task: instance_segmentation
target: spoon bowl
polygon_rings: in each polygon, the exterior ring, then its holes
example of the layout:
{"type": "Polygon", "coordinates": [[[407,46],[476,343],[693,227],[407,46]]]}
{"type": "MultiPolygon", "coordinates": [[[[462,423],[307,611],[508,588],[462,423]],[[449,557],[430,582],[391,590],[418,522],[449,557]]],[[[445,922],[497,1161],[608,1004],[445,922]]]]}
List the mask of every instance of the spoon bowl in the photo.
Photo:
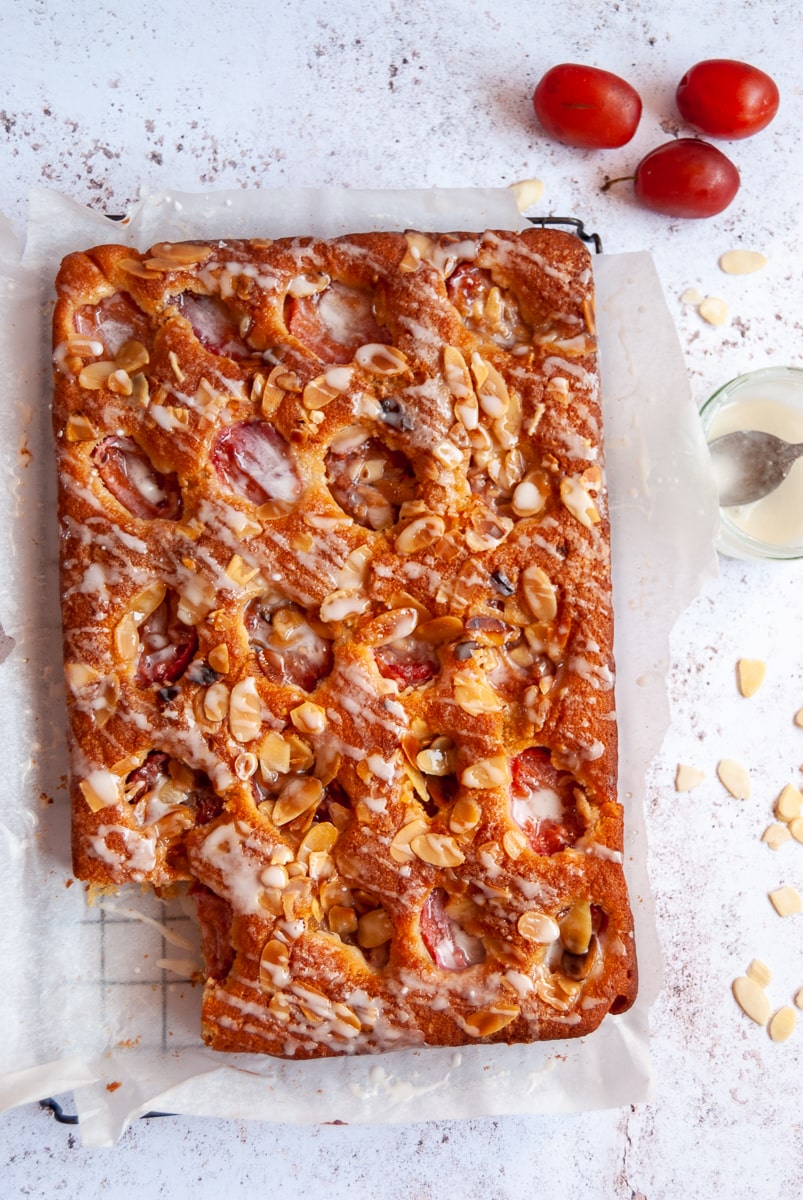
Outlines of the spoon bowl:
{"type": "Polygon", "coordinates": [[[708,446],[719,495],[719,502],[722,507],[734,507],[756,502],[774,491],[784,481],[795,462],[803,455],[803,443],[790,443],[772,434],[754,430],[733,432],[715,439],[708,446]]]}

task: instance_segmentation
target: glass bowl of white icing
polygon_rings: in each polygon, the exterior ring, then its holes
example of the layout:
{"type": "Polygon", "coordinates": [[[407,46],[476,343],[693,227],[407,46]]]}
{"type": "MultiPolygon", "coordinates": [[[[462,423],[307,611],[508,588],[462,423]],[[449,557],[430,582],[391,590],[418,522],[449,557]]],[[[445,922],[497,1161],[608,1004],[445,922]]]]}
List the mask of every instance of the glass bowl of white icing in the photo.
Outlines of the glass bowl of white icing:
{"type": "MultiPolygon", "coordinates": [[[[791,443],[803,443],[803,369],[783,366],[773,366],[749,372],[732,380],[717,390],[701,408],[701,417],[707,443],[734,431],[757,430],[774,434],[791,443]]],[[[787,560],[803,558],[803,458],[793,466],[784,482],[772,493],[750,504],[720,508],[720,526],[716,548],[726,556],[743,559],[778,559],[787,560]]]]}

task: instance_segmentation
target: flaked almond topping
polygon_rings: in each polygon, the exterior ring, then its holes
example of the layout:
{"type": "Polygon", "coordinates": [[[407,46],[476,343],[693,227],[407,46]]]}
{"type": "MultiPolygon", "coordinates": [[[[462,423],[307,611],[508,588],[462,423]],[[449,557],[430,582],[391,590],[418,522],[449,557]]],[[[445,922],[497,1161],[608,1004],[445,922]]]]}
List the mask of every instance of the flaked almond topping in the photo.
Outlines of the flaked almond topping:
{"type": "Polygon", "coordinates": [[[803,842],[803,816],[792,819],[789,823],[787,827],[792,838],[799,842],[803,842]]]}
{"type": "Polygon", "coordinates": [[[358,927],[358,917],[354,908],[342,905],[332,905],[329,909],[327,915],[330,930],[342,937],[356,932],[358,927]]]}
{"type": "Polygon", "coordinates": [[[87,441],[96,439],[98,434],[92,422],[83,413],[73,413],[68,416],[65,426],[65,435],[68,442],[74,443],[80,441],[87,441]]]}
{"type": "Polygon", "coordinates": [[[359,347],[355,354],[355,360],[359,366],[370,373],[382,376],[393,376],[404,372],[408,366],[408,361],[403,352],[392,346],[379,343],[369,343],[359,347]]]}
{"type": "Polygon", "coordinates": [[[290,280],[287,291],[294,298],[300,299],[319,293],[325,289],[331,281],[331,277],[323,272],[308,272],[297,275],[290,280]]]}
{"type": "Polygon", "coordinates": [[[460,401],[475,397],[468,368],[462,353],[458,349],[446,344],[443,348],[443,365],[446,382],[450,392],[455,399],[460,401]]]}
{"type": "Polygon", "coordinates": [[[90,772],[87,777],[79,782],[79,787],[89,808],[94,812],[104,808],[116,805],[120,799],[120,779],[110,771],[102,769],[97,769],[90,772]]]}
{"type": "Polygon", "coordinates": [[[689,792],[701,784],[705,779],[705,773],[694,767],[683,764],[678,764],[675,777],[675,790],[680,793],[685,792],[689,792]]]}
{"type": "Polygon", "coordinates": [[[71,337],[66,340],[66,346],[70,354],[74,355],[80,358],[98,357],[104,353],[104,348],[103,343],[96,339],[82,336],[71,337]]]}
{"type": "Polygon", "coordinates": [[[134,403],[143,408],[147,408],[150,400],[149,385],[146,376],[141,373],[138,373],[132,377],[132,388],[131,397],[134,403]]]}
{"type": "Polygon", "coordinates": [[[501,697],[490,684],[472,674],[459,672],[454,675],[453,682],[454,695],[456,703],[466,712],[472,715],[477,715],[502,711],[505,706],[501,697]]]}
{"type": "Polygon", "coordinates": [[[262,771],[270,776],[272,774],[285,774],[290,770],[291,756],[291,745],[281,734],[271,731],[264,736],[257,749],[257,753],[262,771]]]}
{"type": "Polygon", "coordinates": [[[480,760],[463,770],[461,777],[461,782],[465,787],[484,789],[506,786],[510,783],[511,779],[509,760],[504,755],[499,755],[480,760]]]}
{"type": "Polygon", "coordinates": [[[527,848],[529,844],[526,837],[519,830],[511,829],[504,834],[502,841],[502,845],[506,854],[511,860],[516,861],[527,848]]]}
{"type": "Polygon", "coordinates": [[[338,573],[336,580],[339,589],[346,590],[360,589],[365,581],[369,561],[371,557],[371,548],[367,545],[363,545],[356,548],[350,553],[343,566],[338,573]]]}
{"type": "Polygon", "coordinates": [[[432,514],[411,521],[399,534],[395,541],[395,549],[401,556],[416,553],[427,548],[444,535],[445,531],[445,523],[442,517],[432,514]]]}
{"type": "Polygon", "coordinates": [[[477,801],[472,798],[460,798],[455,803],[449,816],[449,827],[452,833],[459,835],[469,832],[477,827],[481,818],[481,810],[477,801]]]}
{"type": "Polygon", "coordinates": [[[256,755],[250,752],[242,752],[236,758],[234,764],[234,772],[238,779],[244,781],[252,777],[256,772],[258,765],[258,760],[256,755]]]}
{"type": "Polygon", "coordinates": [[[145,260],[147,266],[153,269],[177,269],[183,266],[189,266],[204,263],[211,255],[212,251],[210,247],[206,245],[188,242],[177,243],[171,242],[162,242],[153,246],[151,252],[152,257],[145,260]],[[166,264],[164,266],[152,267],[152,263],[166,264]]]}
{"type": "Polygon", "coordinates": [[[300,732],[311,733],[320,733],[326,728],[326,714],[323,708],[311,701],[305,701],[290,711],[290,718],[293,724],[300,732]]]}
{"type": "Polygon", "coordinates": [[[394,929],[391,919],[383,908],[378,908],[365,913],[358,920],[357,938],[358,944],[364,949],[373,949],[385,944],[393,937],[394,929]]]}
{"type": "Polygon", "coordinates": [[[744,1013],[752,1020],[762,1026],[766,1025],[771,1013],[770,1001],[762,987],[753,979],[744,974],[733,981],[732,990],[737,1003],[744,1013]]]}
{"type": "Polygon", "coordinates": [[[455,765],[455,753],[453,743],[449,743],[441,746],[433,745],[419,752],[416,756],[415,763],[424,774],[443,777],[453,773],[455,765]]]}
{"type": "Polygon", "coordinates": [[[225,572],[228,578],[234,583],[242,587],[246,586],[259,573],[258,568],[253,566],[245,561],[239,554],[235,553],[230,559],[226,567],[225,572]]]}
{"type": "Polygon", "coordinates": [[[768,966],[760,960],[754,958],[750,963],[746,971],[746,975],[757,983],[760,987],[765,988],[770,984],[772,976],[768,966]]]}
{"type": "Polygon", "coordinates": [[[218,722],[223,720],[229,708],[229,689],[225,683],[218,681],[208,687],[203,698],[203,710],[205,718],[212,722],[218,722]]]}
{"type": "Polygon", "coordinates": [[[471,361],[471,369],[474,376],[479,404],[484,413],[493,420],[497,420],[505,416],[510,405],[510,396],[504,379],[493,365],[474,352],[471,361]]]}
{"type": "Polygon", "coordinates": [[[339,832],[335,825],[328,821],[322,821],[313,825],[304,836],[297,852],[297,860],[302,863],[308,863],[311,855],[329,852],[333,849],[339,838],[339,832]]]}
{"type": "Polygon", "coordinates": [[[405,235],[407,243],[407,249],[399,264],[399,270],[406,273],[417,270],[422,260],[428,260],[433,244],[429,238],[422,234],[408,231],[405,235]]]}
{"type": "Polygon", "coordinates": [[[79,374],[79,385],[88,390],[99,390],[103,388],[111,374],[115,369],[115,363],[108,361],[98,361],[85,366],[79,374]]]}
{"type": "Polygon", "coordinates": [[[320,606],[320,615],[322,620],[326,622],[340,622],[354,616],[361,615],[369,605],[370,601],[368,596],[362,591],[355,589],[339,588],[325,597],[320,606]]]}
{"type": "Polygon", "coordinates": [[[230,660],[229,650],[228,646],[225,642],[221,642],[210,650],[208,656],[208,663],[211,668],[221,674],[225,674],[229,670],[230,660]]]}
{"type": "Polygon", "coordinates": [[[793,719],[795,725],[799,727],[803,727],[803,708],[802,708],[796,712],[793,719]]]}
{"type": "Polygon", "coordinates": [[[131,378],[125,370],[117,368],[108,376],[107,385],[110,391],[117,395],[128,396],[132,395],[133,391],[133,386],[131,378]]]}
{"type": "Polygon", "coordinates": [[[259,736],[262,725],[261,702],[254,679],[249,677],[239,681],[232,689],[229,704],[229,726],[233,737],[239,742],[247,742],[259,736]]]}
{"type": "Polygon", "coordinates": [[[557,614],[557,597],[554,586],[545,571],[537,565],[530,565],[522,572],[521,581],[524,598],[529,608],[536,620],[547,623],[553,621],[557,614]]]}
{"type": "Polygon", "coordinates": [[[324,374],[309,382],[305,387],[303,393],[303,404],[306,409],[311,410],[321,409],[330,403],[348,389],[351,378],[351,369],[347,367],[332,368],[324,374]]]}
{"type": "Polygon", "coordinates": [[[726,789],[735,799],[749,799],[751,794],[751,784],[749,775],[743,766],[735,761],[728,759],[723,759],[718,763],[716,768],[718,777],[726,789]]]}
{"type": "Polygon", "coordinates": [[[739,689],[742,696],[748,698],[755,694],[759,689],[766,675],[766,663],[760,660],[750,659],[740,659],[737,664],[737,676],[739,689]]]}
{"type": "Polygon", "coordinates": [[[74,692],[79,691],[88,685],[97,681],[100,677],[100,673],[94,668],[87,664],[78,662],[68,662],[65,667],[65,678],[70,689],[74,692]]]}
{"type": "Polygon", "coordinates": [[[516,486],[511,499],[511,506],[518,517],[533,517],[542,511],[546,502],[546,494],[530,479],[525,479],[516,486]]]}
{"type": "Polygon", "coordinates": [[[168,360],[172,371],[176,379],[179,383],[183,383],[186,377],[185,374],[180,365],[178,357],[175,351],[171,350],[168,354],[168,360]]]}
{"type": "Polygon", "coordinates": [[[787,784],[780,793],[775,805],[775,814],[779,820],[788,823],[800,817],[803,806],[803,795],[793,784],[787,784]]]}
{"type": "Polygon", "coordinates": [[[485,1010],[478,1010],[466,1018],[465,1023],[466,1031],[472,1036],[481,1038],[493,1035],[514,1021],[521,1014],[518,1006],[499,1005],[485,1010]]]}
{"type": "Polygon", "coordinates": [[[433,455],[438,462],[452,471],[459,466],[463,460],[463,453],[454,442],[448,440],[438,443],[432,450],[433,455]]]}
{"type": "Polygon", "coordinates": [[[425,862],[436,867],[446,868],[459,866],[465,861],[465,857],[454,838],[448,835],[435,833],[422,833],[412,839],[410,845],[415,856],[425,862]]]}
{"type": "Polygon", "coordinates": [[[761,840],[770,846],[771,849],[777,850],[786,842],[792,840],[792,834],[790,826],[780,823],[774,823],[766,828],[762,836],[761,840]]]}
{"type": "Polygon", "coordinates": [[[136,658],[140,646],[136,623],[133,613],[128,611],[116,625],[114,631],[114,643],[116,652],[120,659],[129,662],[136,658]]]}
{"type": "Polygon", "coordinates": [[[589,947],[592,933],[592,923],[590,903],[586,901],[581,901],[574,904],[559,923],[561,941],[570,954],[581,955],[586,953],[589,947]]]}
{"type": "Polygon", "coordinates": [[[803,910],[803,904],[799,893],[794,887],[784,886],[769,893],[769,898],[778,915],[785,917],[799,913],[803,910]]]}
{"type": "Polygon", "coordinates": [[[517,923],[518,933],[527,940],[542,944],[550,944],[558,939],[560,935],[560,929],[557,923],[549,916],[536,910],[528,910],[521,915],[517,923]]]}
{"type": "Polygon", "coordinates": [[[143,262],[138,259],[132,257],[120,261],[119,267],[128,274],[132,276],[150,281],[153,279],[153,273],[148,271],[143,262]]]}
{"type": "Polygon", "coordinates": [[[562,479],[560,485],[560,497],[565,508],[585,527],[590,528],[599,523],[601,519],[597,506],[588,489],[599,484],[592,478],[587,478],[589,472],[584,472],[583,476],[572,476],[562,479]]]}
{"type": "Polygon", "coordinates": [[[413,839],[427,832],[429,828],[428,822],[423,819],[416,819],[406,824],[397,831],[389,846],[389,854],[393,861],[399,863],[405,863],[413,861],[416,856],[410,846],[413,839]]]}
{"type": "Polygon", "coordinates": [[[418,623],[419,615],[415,608],[406,607],[392,609],[381,614],[372,620],[361,630],[360,639],[364,644],[375,647],[408,637],[415,629],[418,623]]]}
{"type": "Polygon", "coordinates": [[[324,792],[323,785],[314,777],[293,777],[287,781],[274,805],[272,815],[273,822],[279,826],[289,823],[320,803],[324,792]]]}

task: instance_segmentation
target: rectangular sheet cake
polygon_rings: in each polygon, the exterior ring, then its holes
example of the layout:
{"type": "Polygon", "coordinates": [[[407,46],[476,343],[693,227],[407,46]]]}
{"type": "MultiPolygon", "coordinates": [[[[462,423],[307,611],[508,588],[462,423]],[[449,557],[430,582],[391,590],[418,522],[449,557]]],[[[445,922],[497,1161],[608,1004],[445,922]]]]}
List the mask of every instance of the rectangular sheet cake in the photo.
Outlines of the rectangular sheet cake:
{"type": "Polygon", "coordinates": [[[533,229],[520,233],[388,234],[157,245],[144,254],[113,244],[68,256],[56,281],[54,425],[58,460],[61,583],[70,750],[74,872],[91,886],[187,886],[196,900],[205,964],[202,1038],[214,1048],[304,1058],[428,1045],[530,1041],[585,1034],[632,1003],[637,985],[632,923],[622,866],[622,812],[617,800],[611,581],[591,270],[586,248],[568,234],[533,229]]]}

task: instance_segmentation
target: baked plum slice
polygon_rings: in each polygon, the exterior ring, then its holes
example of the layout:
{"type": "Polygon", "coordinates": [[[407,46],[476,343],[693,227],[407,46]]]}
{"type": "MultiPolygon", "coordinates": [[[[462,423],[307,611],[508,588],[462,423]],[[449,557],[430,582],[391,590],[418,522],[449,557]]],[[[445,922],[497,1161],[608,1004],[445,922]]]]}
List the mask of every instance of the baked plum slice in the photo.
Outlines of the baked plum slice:
{"type": "Polygon", "coordinates": [[[351,362],[358,347],[370,343],[388,344],[391,340],[388,331],[378,323],[374,310],[373,293],[333,280],[323,290],[301,297],[287,296],[285,308],[285,322],[290,333],[318,358],[325,363],[340,364],[351,362]]]}
{"type": "Polygon", "coordinates": [[[131,438],[113,435],[101,440],[92,452],[92,460],[105,487],[132,516],[142,519],[155,519],[176,520],[180,516],[182,504],[180,487],[176,473],[165,474],[157,471],[146,452],[131,438]]]}
{"type": "Polygon", "coordinates": [[[227,426],[219,432],[212,446],[211,461],[220,479],[229,490],[258,506],[274,499],[292,505],[301,494],[301,483],[287,443],[277,429],[266,421],[257,420],[243,422],[227,426]]]}
{"type": "Polygon", "coordinates": [[[543,855],[552,855],[573,844],[583,834],[584,822],[577,811],[574,793],[577,783],[570,773],[555,768],[546,749],[535,747],[524,751],[513,759],[511,765],[510,807],[513,820],[521,829],[534,852],[543,855]]]}

